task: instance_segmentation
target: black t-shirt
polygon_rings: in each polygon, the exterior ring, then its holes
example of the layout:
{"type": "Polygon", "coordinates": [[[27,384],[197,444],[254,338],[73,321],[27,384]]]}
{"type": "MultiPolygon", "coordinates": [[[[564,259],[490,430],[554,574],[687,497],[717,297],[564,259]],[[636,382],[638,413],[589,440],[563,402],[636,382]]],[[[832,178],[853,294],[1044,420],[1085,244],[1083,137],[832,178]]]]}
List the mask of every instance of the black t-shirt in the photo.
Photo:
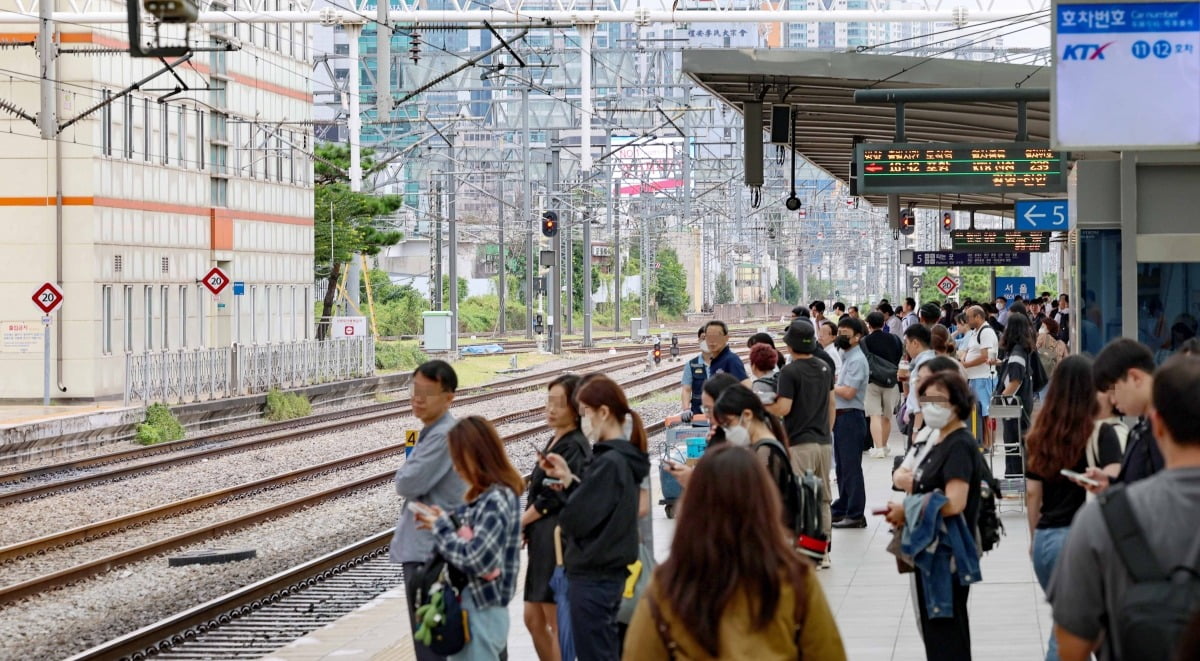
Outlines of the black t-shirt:
{"type": "Polygon", "coordinates": [[[866,345],[869,352],[897,365],[901,362],[903,351],[902,341],[898,336],[878,330],[870,333],[862,340],[866,345]]]}
{"type": "Polygon", "coordinates": [[[1007,387],[1005,381],[1020,381],[1020,386],[1014,394],[1019,397],[1026,417],[1031,415],[1033,407],[1032,377],[1030,371],[1029,361],[1038,359],[1032,358],[1023,345],[1017,344],[1008,353],[1005,365],[1001,367],[1002,371],[1002,379],[997,385],[998,392],[1003,392],[1007,387]]]}
{"type": "MultiPolygon", "coordinates": [[[[1084,505],[1086,498],[1085,489],[1060,474],[1045,476],[1026,470],[1026,478],[1042,482],[1042,493],[1041,516],[1037,525],[1038,529],[1060,528],[1070,526],[1077,511],[1084,505]]],[[[1098,467],[1121,462],[1122,454],[1118,437],[1111,424],[1102,425],[1097,441],[1098,459],[1098,467]]],[[[1086,450],[1070,469],[1083,474],[1087,467],[1086,450]]]]}
{"type": "Polygon", "coordinates": [[[955,431],[931,449],[925,459],[914,472],[913,485],[913,494],[924,494],[939,489],[944,493],[948,482],[955,479],[965,480],[969,487],[966,507],[963,512],[968,527],[972,530],[976,530],[980,499],[980,489],[981,475],[979,470],[978,451],[974,437],[964,428],[955,431]]]}
{"type": "Polygon", "coordinates": [[[788,445],[797,445],[805,443],[831,444],[831,432],[829,422],[829,395],[834,383],[834,371],[823,361],[815,357],[793,359],[778,375],[778,396],[792,399],[790,412],[782,419],[788,435],[788,445]]]}

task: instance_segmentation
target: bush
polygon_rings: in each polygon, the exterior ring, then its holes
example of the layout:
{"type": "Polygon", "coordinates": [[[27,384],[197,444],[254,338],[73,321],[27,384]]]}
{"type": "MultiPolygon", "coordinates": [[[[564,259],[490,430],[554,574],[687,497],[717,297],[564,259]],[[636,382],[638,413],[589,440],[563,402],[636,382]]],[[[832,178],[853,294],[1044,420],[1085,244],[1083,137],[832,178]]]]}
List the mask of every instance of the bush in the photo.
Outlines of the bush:
{"type": "MultiPolygon", "coordinates": [[[[499,300],[498,295],[473,296],[460,301],[459,312],[459,331],[463,333],[491,333],[498,329],[499,309],[499,300]]],[[[508,329],[513,330],[523,329],[525,324],[525,305],[511,299],[506,299],[506,319],[508,329]]]]}
{"type": "Polygon", "coordinates": [[[392,370],[411,371],[429,358],[420,350],[418,341],[377,341],[375,355],[376,368],[380,370],[392,370]]]}
{"type": "Polygon", "coordinates": [[[167,406],[157,402],[146,409],[146,421],[138,425],[136,433],[136,440],[143,445],[150,445],[183,439],[185,435],[185,430],[167,406]]]}
{"type": "Polygon", "coordinates": [[[283,392],[277,389],[272,389],[267,396],[265,411],[265,416],[269,421],[277,422],[311,415],[312,407],[307,398],[299,393],[283,392]]]}

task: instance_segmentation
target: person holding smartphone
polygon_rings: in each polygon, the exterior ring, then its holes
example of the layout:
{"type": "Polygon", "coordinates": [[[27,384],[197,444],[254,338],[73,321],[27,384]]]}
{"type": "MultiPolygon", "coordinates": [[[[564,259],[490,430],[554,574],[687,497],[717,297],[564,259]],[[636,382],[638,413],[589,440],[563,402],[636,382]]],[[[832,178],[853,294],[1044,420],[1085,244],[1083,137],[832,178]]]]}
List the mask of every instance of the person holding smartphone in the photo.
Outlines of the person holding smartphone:
{"type": "MultiPolygon", "coordinates": [[[[562,483],[549,477],[540,465],[535,465],[529,480],[528,506],[520,518],[527,546],[528,562],[524,587],[524,620],[540,661],[557,661],[561,658],[555,595],[550,583],[556,566],[554,532],[558,524],[558,515],[566,501],[565,494],[554,486],[562,483]]],[[[571,473],[580,475],[592,455],[591,446],[579,427],[580,417],[573,397],[581,379],[577,375],[566,374],[553,379],[548,386],[546,406],[546,421],[552,431],[552,435],[539,457],[552,452],[564,458],[571,473]]]]}
{"type": "Polygon", "coordinates": [[[449,657],[451,661],[494,661],[506,650],[509,627],[508,604],[514,596],[520,565],[520,494],[524,489],[523,479],[510,462],[503,442],[489,421],[479,416],[470,416],[456,423],[448,432],[447,445],[454,469],[466,483],[465,503],[448,513],[435,505],[414,506],[418,528],[429,532],[437,549],[447,563],[467,575],[468,583],[461,595],[461,603],[468,616],[469,640],[461,651],[449,657]]]}
{"type": "MultiPolygon", "coordinates": [[[[1092,361],[1080,354],[1063,359],[1054,371],[1040,412],[1027,436],[1028,466],[1026,472],[1026,509],[1031,537],[1030,555],[1039,584],[1046,590],[1076,512],[1085,504],[1086,490],[1078,483],[1088,466],[1098,468],[1114,478],[1119,473],[1122,454],[1119,439],[1113,427],[1098,420],[1100,409],[1092,373],[1092,361]]],[[[1047,648],[1046,661],[1058,661],[1056,639],[1051,635],[1047,648]]]]}

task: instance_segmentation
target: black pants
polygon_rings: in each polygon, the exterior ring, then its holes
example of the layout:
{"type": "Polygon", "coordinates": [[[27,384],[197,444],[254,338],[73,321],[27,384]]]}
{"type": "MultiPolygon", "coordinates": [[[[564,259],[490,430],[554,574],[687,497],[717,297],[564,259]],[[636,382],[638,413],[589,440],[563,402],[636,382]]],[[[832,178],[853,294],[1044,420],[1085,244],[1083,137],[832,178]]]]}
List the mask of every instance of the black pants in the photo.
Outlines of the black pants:
{"type": "Polygon", "coordinates": [[[969,586],[961,586],[956,580],[952,581],[953,591],[953,618],[929,618],[926,611],[923,581],[919,572],[914,574],[916,583],[916,598],[927,661],[970,661],[971,655],[969,622],[967,609],[969,586]]]}
{"type": "Polygon", "coordinates": [[[862,466],[862,439],[869,436],[869,429],[865,413],[862,409],[839,409],[837,413],[833,430],[833,442],[836,459],[835,472],[837,477],[839,498],[831,504],[831,516],[852,519],[864,519],[865,501],[865,487],[862,466]]]}
{"type": "Polygon", "coordinates": [[[578,661],[619,661],[621,654],[617,623],[617,616],[625,581],[568,577],[571,627],[578,661]]]}
{"type": "MultiPolygon", "coordinates": [[[[418,627],[415,612],[416,605],[415,582],[409,577],[415,577],[423,566],[423,563],[415,562],[403,562],[402,566],[405,583],[406,598],[409,618],[411,627],[414,633],[418,627]]],[[[424,645],[414,641],[414,649],[418,661],[445,661],[445,657],[437,655],[424,645]]]]}
{"type": "Polygon", "coordinates": [[[1003,419],[1004,443],[1011,443],[1013,438],[1019,438],[1020,448],[1013,446],[1005,448],[1005,477],[1023,477],[1025,472],[1021,454],[1025,444],[1025,433],[1029,430],[1030,422],[1028,416],[1023,414],[1019,427],[1017,419],[1003,419]]]}

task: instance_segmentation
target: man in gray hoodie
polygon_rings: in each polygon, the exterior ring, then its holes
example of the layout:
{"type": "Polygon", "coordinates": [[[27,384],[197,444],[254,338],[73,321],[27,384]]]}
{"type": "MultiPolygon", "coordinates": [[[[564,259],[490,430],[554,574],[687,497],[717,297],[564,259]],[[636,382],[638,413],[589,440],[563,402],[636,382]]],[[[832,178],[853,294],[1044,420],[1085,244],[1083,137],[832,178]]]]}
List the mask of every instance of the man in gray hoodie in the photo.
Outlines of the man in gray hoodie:
{"type": "MultiPolygon", "coordinates": [[[[447,444],[447,433],[457,421],[449,412],[457,387],[457,375],[449,364],[441,360],[431,360],[422,364],[414,371],[411,382],[411,405],[413,414],[424,424],[412,453],[395,475],[396,491],[407,501],[439,506],[443,511],[451,511],[463,504],[467,487],[453,467],[447,444]]],[[[433,536],[429,530],[417,530],[415,516],[405,508],[400,515],[390,547],[390,561],[403,565],[410,622],[416,631],[414,581],[410,580],[433,555],[433,536]]],[[[414,642],[417,661],[439,661],[444,658],[435,654],[425,646],[414,642]]]]}

